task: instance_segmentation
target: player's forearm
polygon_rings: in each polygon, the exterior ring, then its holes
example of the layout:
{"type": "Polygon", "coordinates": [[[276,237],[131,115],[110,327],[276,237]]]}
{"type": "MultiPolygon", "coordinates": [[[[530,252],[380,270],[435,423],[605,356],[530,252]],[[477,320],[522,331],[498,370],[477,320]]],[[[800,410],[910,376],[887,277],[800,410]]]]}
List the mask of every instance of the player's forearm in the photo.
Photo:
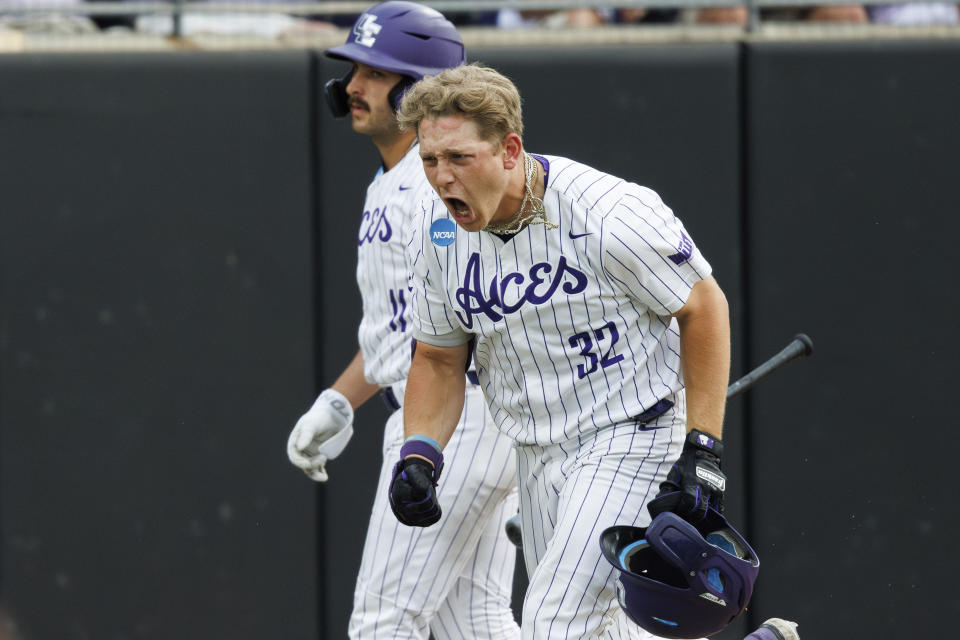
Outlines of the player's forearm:
{"type": "Polygon", "coordinates": [[[712,277],[696,284],[685,306],[677,316],[680,331],[681,361],[687,404],[687,430],[695,428],[721,438],[730,366],[730,335],[729,310],[725,295],[712,277]]]}
{"type": "Polygon", "coordinates": [[[364,376],[364,364],[362,353],[359,349],[355,356],[331,387],[345,396],[355,410],[363,404],[379,390],[378,386],[367,381],[364,376]]]}
{"type": "Polygon", "coordinates": [[[419,435],[429,437],[444,447],[454,432],[463,409],[465,386],[465,366],[468,353],[466,345],[455,348],[436,347],[419,343],[415,352],[407,380],[404,403],[404,414],[405,436],[419,435]]]}

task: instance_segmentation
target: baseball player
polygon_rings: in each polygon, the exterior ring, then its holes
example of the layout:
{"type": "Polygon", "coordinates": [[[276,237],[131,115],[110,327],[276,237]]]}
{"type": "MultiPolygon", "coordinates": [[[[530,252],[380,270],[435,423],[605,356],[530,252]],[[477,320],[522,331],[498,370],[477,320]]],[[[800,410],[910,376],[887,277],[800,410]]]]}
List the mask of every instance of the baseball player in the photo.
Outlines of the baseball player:
{"type": "Polygon", "coordinates": [[[502,532],[507,518],[517,510],[514,444],[494,427],[474,371],[459,370],[462,384],[457,434],[447,442],[447,456],[453,466],[439,495],[448,508],[437,526],[427,530],[402,524],[388,512],[387,487],[403,441],[402,400],[411,356],[409,272],[405,262],[404,230],[421,211],[419,200],[432,193],[423,173],[415,131],[400,132],[394,111],[400,96],[416,79],[464,63],[464,47],[456,28],[435,10],[410,2],[388,2],[372,7],[358,18],[345,44],[328,50],[326,55],[353,63],[345,78],[330,81],[324,90],[335,117],[349,114],[354,131],[369,136],[380,153],[381,165],[368,189],[359,225],[357,278],[363,301],[363,316],[359,331],[360,350],[336,381],[297,422],[288,440],[288,458],[316,481],[327,481],[326,463],[340,454],[352,434],[353,410],[379,392],[394,411],[385,427],[380,485],[370,518],[349,626],[350,638],[435,638],[439,639],[519,638],[519,632],[510,605],[516,551],[502,532]]]}
{"type": "Polygon", "coordinates": [[[513,83],[492,69],[470,64],[419,81],[405,96],[399,114],[401,129],[418,131],[423,168],[435,192],[411,237],[407,254],[413,270],[412,319],[416,348],[406,386],[405,435],[389,494],[395,514],[403,521],[428,527],[450,503],[443,500],[443,486],[455,463],[445,455],[457,427],[464,384],[462,372],[472,358],[495,422],[517,445],[522,543],[530,582],[523,605],[523,639],[647,637],[618,607],[613,570],[602,558],[598,539],[604,528],[618,524],[646,527],[652,513],[669,510],[695,522],[709,505],[721,509],[725,478],[720,468],[722,424],[730,358],[728,304],[709,267],[686,229],[655,192],[563,157],[530,155],[523,147],[520,96],[513,83]]]}

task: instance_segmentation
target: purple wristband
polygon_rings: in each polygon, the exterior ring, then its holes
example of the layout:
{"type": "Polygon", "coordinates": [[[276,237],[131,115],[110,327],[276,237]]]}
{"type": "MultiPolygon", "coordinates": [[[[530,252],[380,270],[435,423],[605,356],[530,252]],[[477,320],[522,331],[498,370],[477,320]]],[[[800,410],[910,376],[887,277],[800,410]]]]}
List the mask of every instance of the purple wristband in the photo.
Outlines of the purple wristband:
{"type": "Polygon", "coordinates": [[[401,446],[400,455],[401,461],[411,455],[417,455],[427,459],[434,465],[434,481],[438,480],[443,467],[443,457],[442,453],[429,443],[419,440],[408,440],[401,446]]]}

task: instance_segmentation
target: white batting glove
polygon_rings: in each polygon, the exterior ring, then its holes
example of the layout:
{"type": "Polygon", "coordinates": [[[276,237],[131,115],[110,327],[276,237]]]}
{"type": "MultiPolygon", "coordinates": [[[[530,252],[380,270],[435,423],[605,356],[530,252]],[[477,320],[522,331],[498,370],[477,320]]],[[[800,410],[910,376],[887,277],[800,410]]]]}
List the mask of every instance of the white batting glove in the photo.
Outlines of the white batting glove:
{"type": "Polygon", "coordinates": [[[353,433],[352,421],[354,416],[352,408],[345,396],[332,389],[327,389],[319,395],[313,405],[297,422],[288,438],[287,451],[291,463],[300,468],[312,479],[319,482],[324,482],[329,478],[324,466],[328,460],[336,458],[345,448],[353,433]]]}

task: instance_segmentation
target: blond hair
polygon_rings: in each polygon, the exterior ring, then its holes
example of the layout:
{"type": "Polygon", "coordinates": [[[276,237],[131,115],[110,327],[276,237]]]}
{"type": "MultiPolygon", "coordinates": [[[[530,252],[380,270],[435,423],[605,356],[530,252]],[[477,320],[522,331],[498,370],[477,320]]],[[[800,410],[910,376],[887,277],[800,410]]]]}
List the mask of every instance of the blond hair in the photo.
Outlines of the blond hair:
{"type": "Polygon", "coordinates": [[[476,124],[480,138],[492,142],[498,147],[508,134],[513,133],[522,137],[523,129],[521,98],[516,86],[509,79],[490,67],[475,63],[441,71],[438,75],[425,77],[405,93],[397,116],[401,130],[416,130],[422,120],[452,115],[464,115],[476,124]]]}

